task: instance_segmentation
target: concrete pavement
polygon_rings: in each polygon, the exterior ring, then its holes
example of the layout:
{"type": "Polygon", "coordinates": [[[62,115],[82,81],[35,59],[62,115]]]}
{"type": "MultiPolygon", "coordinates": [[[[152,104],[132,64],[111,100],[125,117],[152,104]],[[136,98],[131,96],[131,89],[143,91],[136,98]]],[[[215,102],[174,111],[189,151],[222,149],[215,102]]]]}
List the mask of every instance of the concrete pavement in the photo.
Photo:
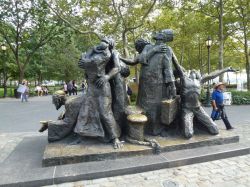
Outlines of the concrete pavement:
{"type": "Polygon", "coordinates": [[[37,132],[37,131],[40,126],[39,121],[42,120],[54,119],[55,120],[62,110],[57,111],[52,103],[52,99],[51,96],[44,96],[40,97],[30,97],[27,102],[21,102],[20,99],[9,98],[5,99],[0,99],[0,133],[33,132],[37,132]]]}

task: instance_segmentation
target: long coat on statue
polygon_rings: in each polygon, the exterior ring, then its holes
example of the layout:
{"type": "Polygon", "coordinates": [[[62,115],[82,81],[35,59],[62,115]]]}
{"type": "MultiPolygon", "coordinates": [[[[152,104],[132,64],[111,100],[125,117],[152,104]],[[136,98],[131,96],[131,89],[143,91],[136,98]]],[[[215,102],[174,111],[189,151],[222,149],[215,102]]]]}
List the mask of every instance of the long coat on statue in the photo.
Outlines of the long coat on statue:
{"type": "Polygon", "coordinates": [[[174,81],[174,78],[172,68],[172,51],[170,47],[168,47],[168,53],[163,53],[157,52],[152,56],[148,58],[148,53],[156,45],[147,45],[144,49],[140,56],[140,63],[142,64],[141,68],[139,84],[139,88],[137,100],[137,105],[144,109],[149,120],[146,126],[146,133],[156,135],[160,134],[164,127],[161,122],[160,118],[161,114],[161,101],[165,98],[169,97],[169,93],[167,89],[166,84],[174,81]]]}

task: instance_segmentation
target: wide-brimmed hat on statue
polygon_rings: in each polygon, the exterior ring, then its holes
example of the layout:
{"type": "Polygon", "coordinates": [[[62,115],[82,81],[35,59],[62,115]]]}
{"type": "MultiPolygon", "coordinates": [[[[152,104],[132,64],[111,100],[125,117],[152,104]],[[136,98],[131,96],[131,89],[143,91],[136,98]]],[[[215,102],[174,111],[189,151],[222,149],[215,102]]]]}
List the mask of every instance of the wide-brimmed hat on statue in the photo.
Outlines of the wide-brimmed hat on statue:
{"type": "Polygon", "coordinates": [[[226,84],[222,82],[218,82],[215,86],[215,90],[216,89],[221,85],[225,85],[226,84]]]}

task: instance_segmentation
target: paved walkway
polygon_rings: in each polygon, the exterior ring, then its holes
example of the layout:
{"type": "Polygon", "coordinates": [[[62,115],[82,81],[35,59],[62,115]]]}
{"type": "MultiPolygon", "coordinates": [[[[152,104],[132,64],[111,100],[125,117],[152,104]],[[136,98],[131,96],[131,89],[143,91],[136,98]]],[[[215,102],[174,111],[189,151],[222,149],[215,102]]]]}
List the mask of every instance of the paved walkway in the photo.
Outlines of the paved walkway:
{"type": "Polygon", "coordinates": [[[129,175],[105,178],[93,180],[89,180],[76,182],[72,183],[66,183],[58,185],[53,185],[53,187],[176,187],[239,187],[243,187],[250,186],[250,154],[245,156],[235,157],[227,159],[220,160],[198,164],[166,169],[129,175]]]}
{"type": "Polygon", "coordinates": [[[21,102],[20,99],[7,98],[5,99],[0,99],[0,131],[1,133],[24,132],[36,132],[40,125],[39,122],[41,120],[53,119],[57,119],[57,117],[61,110],[57,111],[53,105],[51,96],[43,96],[41,97],[32,97],[28,99],[28,102],[21,102]]]}
{"type": "MultiPolygon", "coordinates": [[[[238,157],[191,165],[154,171],[122,176],[112,177],[92,180],[88,180],[61,184],[52,186],[65,187],[106,187],[110,187],[114,186],[123,187],[148,187],[146,186],[155,187],[171,187],[178,186],[182,187],[186,186],[191,187],[219,186],[238,187],[250,186],[250,155],[238,157]]],[[[51,97],[30,98],[29,103],[20,103],[20,101],[14,99],[0,100],[0,163],[4,161],[11,153],[24,137],[31,136],[39,136],[42,135],[36,132],[39,127],[39,121],[45,119],[56,119],[56,117],[61,111],[56,111],[51,103],[51,97]]],[[[230,117],[231,116],[230,120],[235,127],[234,131],[238,134],[240,134],[241,142],[250,142],[250,106],[231,106],[226,108],[230,117]]],[[[220,128],[224,128],[224,126],[220,120],[218,124],[220,128]]],[[[210,111],[210,109],[205,110],[210,111]]]]}

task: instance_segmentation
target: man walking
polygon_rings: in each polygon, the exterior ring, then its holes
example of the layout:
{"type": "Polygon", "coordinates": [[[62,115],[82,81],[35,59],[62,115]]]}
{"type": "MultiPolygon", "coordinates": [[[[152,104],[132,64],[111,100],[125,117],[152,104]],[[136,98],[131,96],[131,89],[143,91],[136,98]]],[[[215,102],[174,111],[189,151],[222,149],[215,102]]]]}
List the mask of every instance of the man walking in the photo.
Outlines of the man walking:
{"type": "Polygon", "coordinates": [[[73,86],[72,81],[69,81],[67,85],[67,89],[69,96],[71,96],[73,88],[73,86]]]}
{"type": "Polygon", "coordinates": [[[23,79],[22,85],[21,83],[19,90],[20,88],[21,98],[21,102],[25,101],[28,102],[28,98],[27,100],[29,91],[28,82],[29,81],[24,80],[23,79]]]}
{"type": "MultiPolygon", "coordinates": [[[[224,98],[223,96],[223,92],[225,88],[225,84],[221,82],[220,82],[216,84],[215,89],[212,94],[212,106],[214,111],[217,111],[221,113],[221,118],[223,121],[225,125],[227,130],[233,129],[233,128],[228,120],[228,119],[223,102],[224,98]]],[[[214,118],[213,120],[215,120],[214,118]]]]}

